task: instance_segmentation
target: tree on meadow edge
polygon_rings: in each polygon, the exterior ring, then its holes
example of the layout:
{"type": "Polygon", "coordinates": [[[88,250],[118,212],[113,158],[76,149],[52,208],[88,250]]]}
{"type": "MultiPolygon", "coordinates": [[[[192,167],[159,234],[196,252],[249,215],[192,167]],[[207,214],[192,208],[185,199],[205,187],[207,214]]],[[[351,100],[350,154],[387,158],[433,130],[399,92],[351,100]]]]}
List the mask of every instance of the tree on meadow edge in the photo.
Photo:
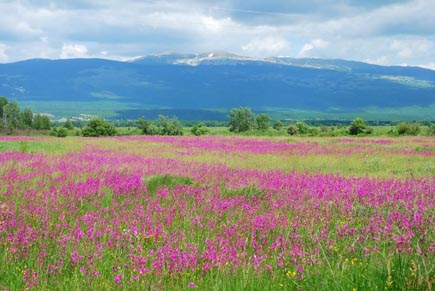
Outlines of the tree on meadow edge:
{"type": "Polygon", "coordinates": [[[278,131],[280,131],[282,129],[283,125],[283,123],[279,120],[275,121],[273,124],[273,128],[278,131]]]}
{"type": "Polygon", "coordinates": [[[241,108],[233,109],[230,111],[229,120],[229,130],[233,132],[241,132],[250,130],[255,128],[256,126],[256,119],[254,114],[249,108],[243,107],[239,107],[241,108]]]}
{"type": "Polygon", "coordinates": [[[84,128],[83,128],[82,132],[83,136],[88,137],[111,136],[113,136],[117,134],[116,129],[102,118],[94,118],[90,120],[89,120],[86,127],[84,128]]]}
{"type": "Polygon", "coordinates": [[[32,128],[33,118],[33,113],[31,109],[29,108],[25,108],[21,115],[21,121],[22,125],[26,128],[32,128]]]}
{"type": "Polygon", "coordinates": [[[355,118],[352,122],[349,129],[349,134],[352,135],[357,135],[361,133],[364,133],[367,127],[363,119],[358,117],[359,118],[355,118]]]}
{"type": "Polygon", "coordinates": [[[158,134],[158,129],[156,125],[150,120],[145,120],[144,117],[140,117],[137,121],[137,126],[141,131],[143,134],[148,135],[154,135],[158,134]]]}
{"type": "Polygon", "coordinates": [[[263,113],[261,114],[259,114],[256,118],[257,129],[262,130],[267,130],[270,126],[270,118],[267,114],[263,113]]]}
{"type": "Polygon", "coordinates": [[[297,128],[297,133],[301,135],[304,135],[309,133],[310,131],[310,126],[304,122],[303,121],[299,121],[295,123],[295,127],[297,128]]]}
{"type": "Polygon", "coordinates": [[[13,129],[18,129],[20,126],[20,109],[18,104],[14,99],[14,101],[3,106],[3,119],[4,127],[6,127],[11,133],[13,129]]]}
{"type": "Polygon", "coordinates": [[[183,127],[177,117],[169,118],[167,116],[159,115],[159,118],[157,123],[160,136],[161,135],[171,135],[169,136],[183,135],[183,127]]]}
{"type": "Polygon", "coordinates": [[[4,117],[4,113],[3,108],[7,103],[8,105],[8,99],[6,97],[0,96],[0,127],[5,127],[4,117]]]}
{"type": "Polygon", "coordinates": [[[51,128],[51,124],[50,120],[48,116],[44,115],[38,113],[33,116],[32,127],[37,130],[50,130],[51,128]]]}
{"type": "Polygon", "coordinates": [[[397,131],[399,135],[410,135],[415,136],[419,134],[421,129],[420,130],[420,126],[418,123],[414,123],[402,122],[401,123],[397,125],[397,131]]]}
{"type": "Polygon", "coordinates": [[[64,125],[64,129],[65,128],[69,130],[73,130],[74,128],[74,126],[70,119],[68,118],[65,123],[64,125]]]}
{"type": "Polygon", "coordinates": [[[206,123],[201,122],[199,123],[194,125],[191,130],[191,133],[195,135],[196,136],[204,135],[210,132],[209,131],[209,130],[205,124],[206,123]]]}

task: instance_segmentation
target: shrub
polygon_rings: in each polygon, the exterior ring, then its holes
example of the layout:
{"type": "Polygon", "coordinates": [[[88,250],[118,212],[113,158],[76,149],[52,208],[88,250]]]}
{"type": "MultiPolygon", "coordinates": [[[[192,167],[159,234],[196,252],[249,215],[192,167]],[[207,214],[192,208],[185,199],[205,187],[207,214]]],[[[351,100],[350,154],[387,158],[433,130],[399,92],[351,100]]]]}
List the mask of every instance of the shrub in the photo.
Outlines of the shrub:
{"type": "Polygon", "coordinates": [[[194,125],[191,130],[191,133],[195,135],[196,136],[204,135],[209,133],[209,129],[207,127],[204,123],[200,123],[195,125],[194,125]]]}
{"type": "Polygon", "coordinates": [[[162,115],[159,115],[158,126],[158,131],[160,135],[168,135],[170,136],[183,135],[183,128],[181,124],[177,118],[176,117],[170,118],[167,117],[162,115]]]}
{"type": "Polygon", "coordinates": [[[266,114],[263,113],[259,115],[256,118],[257,129],[260,130],[267,130],[270,126],[270,117],[266,114]]]}
{"type": "Polygon", "coordinates": [[[349,134],[353,135],[357,135],[365,132],[366,127],[367,127],[363,119],[358,117],[359,118],[355,118],[352,122],[349,129],[349,134]]]}
{"type": "Polygon", "coordinates": [[[117,133],[115,128],[110,124],[103,119],[101,118],[94,118],[90,120],[89,120],[86,127],[84,128],[83,128],[82,132],[83,136],[88,137],[109,136],[113,136],[117,133]]]}
{"type": "Polygon", "coordinates": [[[50,135],[52,136],[59,137],[66,137],[68,134],[66,129],[62,127],[58,127],[60,128],[54,128],[50,131],[50,135]]]}
{"type": "Polygon", "coordinates": [[[414,123],[410,124],[407,122],[402,122],[397,125],[397,131],[399,135],[414,135],[412,136],[418,135],[420,131],[420,127],[418,123],[414,123]]]}
{"type": "Polygon", "coordinates": [[[310,128],[306,123],[302,121],[297,121],[295,125],[297,129],[297,133],[303,135],[303,134],[307,134],[310,133],[310,128]]]}
{"type": "Polygon", "coordinates": [[[287,128],[287,132],[289,135],[293,135],[292,136],[297,134],[297,127],[294,125],[289,125],[287,128]]]}
{"type": "Polygon", "coordinates": [[[146,120],[142,117],[137,120],[137,126],[141,131],[143,134],[148,135],[154,135],[158,134],[158,129],[156,125],[150,120],[146,120]]]}
{"type": "Polygon", "coordinates": [[[274,129],[279,131],[280,130],[282,129],[283,125],[283,123],[279,120],[278,120],[273,123],[273,127],[274,129]]]}

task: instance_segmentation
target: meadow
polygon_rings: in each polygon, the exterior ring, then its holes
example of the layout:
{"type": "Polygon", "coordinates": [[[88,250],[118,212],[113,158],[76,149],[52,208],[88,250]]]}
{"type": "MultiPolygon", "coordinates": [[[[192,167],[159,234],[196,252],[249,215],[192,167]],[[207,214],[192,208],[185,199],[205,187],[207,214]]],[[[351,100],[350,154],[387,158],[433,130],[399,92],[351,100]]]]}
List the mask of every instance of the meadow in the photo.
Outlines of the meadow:
{"type": "Polygon", "coordinates": [[[0,290],[353,290],[435,290],[435,139],[420,137],[337,138],[208,136],[196,137],[133,136],[98,138],[69,137],[65,138],[0,136],[0,290]]]}

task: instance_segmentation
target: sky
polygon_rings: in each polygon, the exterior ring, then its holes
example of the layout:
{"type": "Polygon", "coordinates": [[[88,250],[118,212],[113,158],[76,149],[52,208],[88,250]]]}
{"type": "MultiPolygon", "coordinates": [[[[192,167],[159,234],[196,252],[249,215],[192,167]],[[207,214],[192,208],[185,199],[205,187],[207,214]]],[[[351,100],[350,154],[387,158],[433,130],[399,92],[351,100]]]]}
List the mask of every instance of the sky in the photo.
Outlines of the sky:
{"type": "Polygon", "coordinates": [[[34,58],[48,58],[52,59],[93,57],[120,60],[164,52],[200,53],[214,51],[226,51],[244,56],[259,57],[282,56],[354,60],[383,65],[406,65],[419,66],[435,69],[435,0],[282,0],[175,0],[67,0],[61,1],[39,0],[0,0],[0,64],[34,58]]]}

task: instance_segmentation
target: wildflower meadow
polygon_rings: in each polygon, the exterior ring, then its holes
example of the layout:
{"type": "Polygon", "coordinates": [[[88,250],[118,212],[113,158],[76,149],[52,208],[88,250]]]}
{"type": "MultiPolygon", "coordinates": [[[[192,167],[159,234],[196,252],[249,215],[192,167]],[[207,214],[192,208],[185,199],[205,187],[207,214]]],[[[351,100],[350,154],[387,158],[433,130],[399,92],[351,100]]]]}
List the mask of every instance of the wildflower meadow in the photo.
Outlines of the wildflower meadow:
{"type": "Polygon", "coordinates": [[[0,290],[352,290],[435,290],[435,139],[410,137],[377,139],[373,138],[284,138],[220,137],[216,136],[190,137],[133,136],[100,138],[0,137],[0,290]]]}

